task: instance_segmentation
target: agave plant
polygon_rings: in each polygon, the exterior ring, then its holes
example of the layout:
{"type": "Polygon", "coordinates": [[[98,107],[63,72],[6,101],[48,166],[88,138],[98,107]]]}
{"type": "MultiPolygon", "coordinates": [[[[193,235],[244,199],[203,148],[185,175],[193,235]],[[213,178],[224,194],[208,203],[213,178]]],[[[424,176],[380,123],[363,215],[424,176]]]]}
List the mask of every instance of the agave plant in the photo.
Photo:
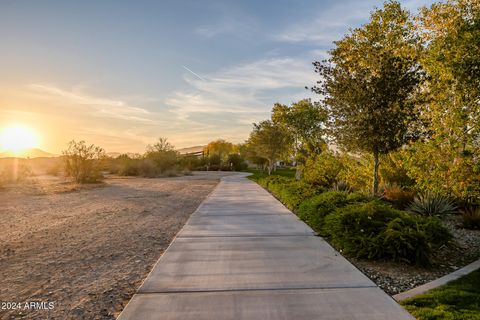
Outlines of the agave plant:
{"type": "Polygon", "coordinates": [[[348,192],[352,192],[352,189],[348,183],[344,181],[339,181],[333,185],[333,191],[348,192]]]}
{"type": "Polygon", "coordinates": [[[445,197],[438,194],[428,192],[421,194],[417,195],[414,200],[409,206],[408,211],[418,214],[426,216],[439,216],[449,214],[453,214],[457,213],[458,209],[454,202],[448,198],[445,197]]]}

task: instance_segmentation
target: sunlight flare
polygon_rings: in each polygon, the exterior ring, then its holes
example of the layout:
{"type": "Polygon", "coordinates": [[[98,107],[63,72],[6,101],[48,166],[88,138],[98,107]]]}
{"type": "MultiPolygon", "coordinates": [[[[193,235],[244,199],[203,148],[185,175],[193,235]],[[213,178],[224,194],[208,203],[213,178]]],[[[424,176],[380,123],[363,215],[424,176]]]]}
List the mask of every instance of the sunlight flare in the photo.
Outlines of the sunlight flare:
{"type": "Polygon", "coordinates": [[[0,132],[0,149],[10,152],[16,153],[20,153],[28,149],[33,148],[38,146],[38,135],[30,128],[24,126],[18,125],[6,127],[0,132]]]}

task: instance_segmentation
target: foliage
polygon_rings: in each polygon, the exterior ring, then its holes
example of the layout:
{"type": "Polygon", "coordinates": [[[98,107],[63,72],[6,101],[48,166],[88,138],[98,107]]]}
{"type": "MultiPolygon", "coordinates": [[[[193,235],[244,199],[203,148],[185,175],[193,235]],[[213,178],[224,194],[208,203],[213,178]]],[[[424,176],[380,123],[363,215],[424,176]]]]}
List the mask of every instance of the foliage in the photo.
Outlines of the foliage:
{"type": "MultiPolygon", "coordinates": [[[[294,103],[289,107],[278,103],[273,106],[271,119],[274,123],[284,127],[292,134],[293,142],[293,153],[297,164],[304,164],[307,158],[317,155],[327,148],[324,138],[324,124],[326,121],[326,115],[318,105],[313,103],[308,98],[294,103]]],[[[300,178],[300,174],[301,166],[297,166],[297,178],[300,178]]]]}
{"type": "Polygon", "coordinates": [[[287,155],[292,143],[292,138],[289,132],[283,127],[274,123],[270,120],[266,120],[254,125],[254,128],[250,135],[249,139],[247,143],[252,147],[257,157],[266,159],[268,163],[268,173],[270,174],[277,160],[287,155]]]}
{"type": "Polygon", "coordinates": [[[420,215],[427,216],[442,216],[448,214],[454,214],[458,212],[458,209],[454,202],[448,198],[434,193],[427,192],[422,194],[417,195],[414,200],[411,204],[408,209],[409,211],[420,215]]]}
{"type": "Polygon", "coordinates": [[[307,183],[290,178],[279,176],[269,176],[258,181],[259,184],[266,188],[291,210],[295,210],[303,201],[323,191],[323,189],[317,188],[307,183]]]}
{"type": "Polygon", "coordinates": [[[307,158],[304,168],[304,175],[303,179],[307,182],[311,184],[325,187],[329,188],[333,186],[338,180],[338,176],[342,169],[343,169],[343,165],[339,158],[332,152],[326,151],[312,158],[307,158]]]}
{"type": "Polygon", "coordinates": [[[357,151],[370,153],[374,156],[373,188],[374,195],[378,190],[378,175],[379,157],[401,147],[408,139],[410,124],[416,117],[414,110],[416,93],[423,76],[417,58],[420,44],[413,31],[414,30],[409,13],[401,8],[397,1],[385,2],[383,9],[378,9],[373,12],[369,23],[345,36],[342,40],[335,42],[335,48],[330,51],[330,59],[324,63],[314,62],[316,71],[322,78],[318,87],[314,87],[313,91],[324,96],[323,103],[329,118],[330,129],[337,143],[350,151],[357,151]]]}
{"type": "MultiPolygon", "coordinates": [[[[272,171],[271,176],[281,176],[289,178],[294,178],[295,176],[295,171],[294,169],[286,168],[277,168],[276,170],[272,171]]],[[[259,181],[260,179],[268,177],[268,172],[267,174],[264,170],[254,169],[249,169],[245,171],[252,173],[253,175],[248,176],[248,178],[254,181],[259,181]]]]}
{"type": "Polygon", "coordinates": [[[426,265],[430,263],[432,254],[435,249],[448,243],[451,238],[450,233],[433,217],[412,216],[405,212],[399,211],[377,201],[373,201],[366,203],[357,203],[336,210],[325,218],[325,222],[322,231],[331,241],[333,245],[339,249],[345,254],[356,258],[377,259],[390,259],[415,264],[426,265]]]}
{"type": "Polygon", "coordinates": [[[226,160],[229,154],[236,152],[238,149],[238,147],[234,145],[234,144],[223,139],[218,139],[214,141],[212,141],[203,149],[205,156],[218,155],[221,160],[222,161],[226,160]]]}
{"type": "Polygon", "coordinates": [[[352,190],[351,186],[346,182],[344,181],[339,181],[333,185],[332,190],[337,191],[347,192],[351,192],[352,190]]]}
{"type": "Polygon", "coordinates": [[[353,203],[369,201],[371,198],[361,193],[349,193],[337,191],[328,191],[307,199],[301,203],[297,211],[297,215],[316,231],[320,232],[325,217],[337,208],[353,203]]]}
{"type": "Polygon", "coordinates": [[[469,205],[464,208],[463,207],[460,211],[462,215],[463,225],[465,228],[472,229],[480,229],[480,206],[473,205],[469,205]]]}
{"type": "Polygon", "coordinates": [[[153,145],[147,146],[147,150],[145,154],[145,158],[153,162],[158,169],[161,174],[168,170],[172,170],[175,166],[177,161],[178,154],[175,150],[174,146],[169,143],[166,138],[161,138],[153,145]]]}
{"type": "Polygon", "coordinates": [[[100,181],[103,177],[101,172],[102,162],[106,156],[104,149],[93,144],[87,145],[85,141],[78,141],[73,140],[68,143],[67,149],[63,151],[64,169],[66,175],[73,178],[78,183],[90,183],[100,181]]]}
{"type": "Polygon", "coordinates": [[[395,207],[399,209],[406,209],[413,201],[415,197],[415,191],[409,190],[396,185],[390,186],[384,188],[384,190],[382,198],[388,202],[389,202],[395,207]]]}
{"type": "Polygon", "coordinates": [[[480,269],[475,271],[443,286],[436,288],[425,293],[406,300],[401,303],[415,318],[424,320],[445,319],[468,320],[480,320],[480,269]]]}
{"type": "Polygon", "coordinates": [[[247,168],[247,163],[246,165],[245,161],[241,155],[236,153],[231,153],[233,154],[229,154],[227,158],[227,162],[231,168],[232,169],[235,171],[241,171],[247,168]]]}
{"type": "Polygon", "coordinates": [[[379,169],[379,173],[381,178],[381,182],[386,186],[397,186],[401,188],[407,188],[415,186],[415,180],[408,175],[408,171],[405,164],[404,157],[405,153],[404,149],[399,151],[391,152],[387,155],[381,159],[382,165],[379,169]]]}

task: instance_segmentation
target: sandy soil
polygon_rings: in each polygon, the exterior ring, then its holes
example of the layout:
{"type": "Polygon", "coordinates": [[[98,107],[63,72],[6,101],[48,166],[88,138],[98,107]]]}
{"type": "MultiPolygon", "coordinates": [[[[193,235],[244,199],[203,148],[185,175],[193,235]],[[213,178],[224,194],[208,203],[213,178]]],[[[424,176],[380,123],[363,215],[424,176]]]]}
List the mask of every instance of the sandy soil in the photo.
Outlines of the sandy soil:
{"type": "Polygon", "coordinates": [[[155,179],[129,178],[108,178],[104,184],[83,188],[59,187],[56,182],[38,183],[35,188],[26,188],[26,192],[7,190],[0,191],[0,216],[1,222],[0,245],[0,319],[114,319],[123,308],[176,234],[184,224],[190,215],[217,184],[222,173],[211,172],[182,177],[155,179]],[[34,305],[24,305],[28,302],[41,302],[34,305]],[[20,309],[7,310],[16,307],[20,309]]]}

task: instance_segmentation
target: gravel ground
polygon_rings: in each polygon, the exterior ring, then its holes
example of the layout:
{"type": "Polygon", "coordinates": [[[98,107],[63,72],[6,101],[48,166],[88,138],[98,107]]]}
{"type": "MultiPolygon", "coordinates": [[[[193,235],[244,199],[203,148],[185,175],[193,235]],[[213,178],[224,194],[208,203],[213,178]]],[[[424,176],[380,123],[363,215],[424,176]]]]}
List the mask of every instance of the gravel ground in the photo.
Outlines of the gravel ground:
{"type": "Polygon", "coordinates": [[[150,179],[136,178],[109,178],[103,184],[80,187],[50,179],[36,180],[34,184],[30,183],[23,189],[9,189],[0,191],[0,215],[2,231],[0,235],[0,303],[0,319],[114,319],[124,307],[160,256],[191,214],[216,185],[224,173],[210,172],[175,178],[150,179]],[[41,302],[26,309],[25,302],[41,302]],[[18,306],[18,310],[7,310],[18,306]]]}
{"type": "Polygon", "coordinates": [[[450,246],[446,248],[442,248],[441,251],[436,253],[434,264],[429,268],[424,268],[396,263],[377,261],[361,261],[354,259],[348,259],[388,294],[393,295],[413,288],[436,279],[452,272],[480,258],[480,230],[469,230],[461,227],[461,216],[447,216],[443,221],[445,226],[451,231],[454,237],[454,243],[450,246]]]}

